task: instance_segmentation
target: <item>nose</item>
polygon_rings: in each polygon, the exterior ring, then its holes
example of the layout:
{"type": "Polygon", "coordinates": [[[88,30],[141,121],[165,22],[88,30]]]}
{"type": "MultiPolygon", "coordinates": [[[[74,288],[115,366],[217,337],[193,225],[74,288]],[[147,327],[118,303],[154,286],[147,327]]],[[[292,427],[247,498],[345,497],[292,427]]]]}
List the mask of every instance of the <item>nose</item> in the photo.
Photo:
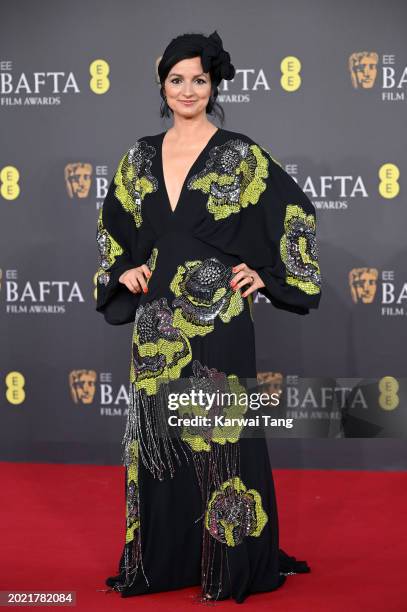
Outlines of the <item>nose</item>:
{"type": "Polygon", "coordinates": [[[183,95],[187,96],[185,97],[190,97],[192,94],[192,83],[185,81],[182,90],[183,88],[183,95]]]}

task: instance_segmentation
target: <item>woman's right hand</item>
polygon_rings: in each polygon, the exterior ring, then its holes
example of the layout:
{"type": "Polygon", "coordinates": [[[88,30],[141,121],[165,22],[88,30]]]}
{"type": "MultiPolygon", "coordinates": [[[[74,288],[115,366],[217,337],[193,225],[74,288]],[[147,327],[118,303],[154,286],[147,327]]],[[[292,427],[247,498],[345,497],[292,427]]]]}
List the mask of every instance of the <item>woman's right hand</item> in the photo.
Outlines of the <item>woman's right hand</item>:
{"type": "Polygon", "coordinates": [[[151,275],[151,272],[146,264],[142,264],[144,265],[134,268],[132,268],[124,272],[119,278],[119,282],[123,284],[133,293],[147,292],[148,290],[146,279],[149,279],[151,275]]]}

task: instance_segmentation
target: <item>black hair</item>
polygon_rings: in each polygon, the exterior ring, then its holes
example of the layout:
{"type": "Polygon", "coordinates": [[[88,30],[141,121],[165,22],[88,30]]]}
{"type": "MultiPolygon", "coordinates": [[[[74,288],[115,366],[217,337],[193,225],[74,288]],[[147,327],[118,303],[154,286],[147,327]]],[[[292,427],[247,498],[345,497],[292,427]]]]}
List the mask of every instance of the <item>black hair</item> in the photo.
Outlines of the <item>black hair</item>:
{"type": "Polygon", "coordinates": [[[191,33],[180,35],[173,39],[166,48],[158,66],[157,75],[160,86],[160,95],[162,99],[160,110],[160,117],[171,117],[172,111],[166,101],[164,90],[164,83],[172,67],[180,61],[194,57],[201,57],[204,72],[209,73],[211,81],[211,93],[206,108],[206,112],[215,116],[223,127],[225,116],[223,108],[217,101],[219,92],[218,87],[222,79],[232,79],[236,71],[230,61],[230,56],[223,48],[222,42],[216,30],[208,37],[200,33],[191,33]]]}

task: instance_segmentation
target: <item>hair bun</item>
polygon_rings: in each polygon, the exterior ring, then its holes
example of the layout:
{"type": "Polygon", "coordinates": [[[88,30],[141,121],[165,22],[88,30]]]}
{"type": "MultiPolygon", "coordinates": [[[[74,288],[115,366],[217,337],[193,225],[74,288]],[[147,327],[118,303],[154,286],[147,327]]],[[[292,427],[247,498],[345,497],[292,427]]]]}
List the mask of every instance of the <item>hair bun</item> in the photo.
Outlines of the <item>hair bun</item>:
{"type": "Polygon", "coordinates": [[[203,46],[201,60],[204,72],[209,72],[212,68],[216,81],[219,83],[222,79],[229,80],[233,79],[235,75],[235,69],[230,60],[230,54],[224,50],[222,41],[216,30],[207,37],[207,41],[203,46]]]}

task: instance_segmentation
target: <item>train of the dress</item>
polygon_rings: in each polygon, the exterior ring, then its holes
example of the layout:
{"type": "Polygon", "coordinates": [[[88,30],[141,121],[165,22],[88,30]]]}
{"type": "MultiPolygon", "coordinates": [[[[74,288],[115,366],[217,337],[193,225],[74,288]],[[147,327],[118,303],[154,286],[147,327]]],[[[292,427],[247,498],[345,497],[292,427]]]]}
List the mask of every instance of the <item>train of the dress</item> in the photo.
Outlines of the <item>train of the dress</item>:
{"type": "MultiPolygon", "coordinates": [[[[279,548],[279,571],[281,578],[279,585],[280,586],[284,583],[287,575],[292,575],[302,573],[308,573],[312,570],[305,560],[299,560],[294,556],[288,555],[283,549],[279,548]]],[[[134,591],[130,594],[123,593],[123,587],[125,583],[125,573],[124,571],[120,574],[107,578],[105,584],[110,588],[105,590],[106,592],[117,591],[122,592],[122,596],[132,596],[138,594],[134,591]]],[[[200,601],[209,600],[215,600],[217,601],[229,599],[232,595],[223,588],[220,592],[213,591],[198,595],[197,597],[200,601]]],[[[143,594],[145,594],[146,590],[143,590],[143,594]]]]}

